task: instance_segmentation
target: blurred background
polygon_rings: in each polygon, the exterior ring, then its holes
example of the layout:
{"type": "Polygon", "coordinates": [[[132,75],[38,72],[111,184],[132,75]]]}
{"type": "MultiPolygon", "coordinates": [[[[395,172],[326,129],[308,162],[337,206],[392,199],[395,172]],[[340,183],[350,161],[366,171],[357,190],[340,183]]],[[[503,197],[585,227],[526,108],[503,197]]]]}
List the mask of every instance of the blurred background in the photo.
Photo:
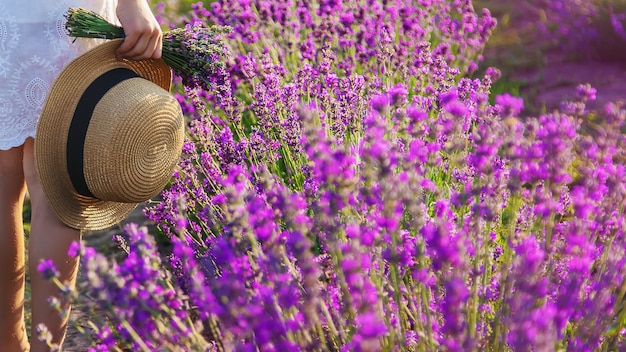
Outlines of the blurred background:
{"type": "Polygon", "coordinates": [[[622,99],[626,90],[626,32],[623,27],[626,16],[626,1],[622,0],[477,0],[473,2],[476,9],[487,8],[498,20],[498,24],[484,52],[483,67],[494,66],[502,70],[503,76],[494,88],[494,93],[512,92],[524,97],[526,104],[525,114],[535,115],[558,108],[561,101],[575,95],[575,86],[580,83],[589,83],[598,90],[598,99],[588,106],[593,109],[602,108],[607,102],[622,99]]]}

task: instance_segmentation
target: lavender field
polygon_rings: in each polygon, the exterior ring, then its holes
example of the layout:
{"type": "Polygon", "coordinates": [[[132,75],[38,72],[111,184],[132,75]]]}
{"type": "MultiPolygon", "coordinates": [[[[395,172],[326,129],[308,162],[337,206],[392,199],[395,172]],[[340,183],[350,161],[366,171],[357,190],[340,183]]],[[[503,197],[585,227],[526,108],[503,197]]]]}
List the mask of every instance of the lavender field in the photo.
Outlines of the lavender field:
{"type": "MultiPolygon", "coordinates": [[[[490,11],[468,0],[318,1],[276,0],[209,1],[205,3],[166,2],[154,5],[165,29],[193,24],[228,26],[219,60],[224,63],[209,90],[183,88],[179,79],[175,93],[188,120],[188,134],[179,166],[160,198],[144,210],[153,227],[127,225],[125,235],[117,237],[124,254],[117,260],[88,246],[78,244],[69,250],[78,256],[87,279],[71,294],[82,296],[81,307],[90,322],[79,327],[94,351],[626,351],[626,217],[626,142],[625,137],[626,105],[618,100],[591,107],[599,91],[583,80],[555,110],[527,105],[532,102],[501,83],[504,68],[488,66],[482,55],[498,23],[490,11]]],[[[571,53],[573,43],[590,56],[602,54],[599,41],[626,45],[626,4],[622,1],[528,0],[528,19],[538,17],[545,44],[571,53]]]]}

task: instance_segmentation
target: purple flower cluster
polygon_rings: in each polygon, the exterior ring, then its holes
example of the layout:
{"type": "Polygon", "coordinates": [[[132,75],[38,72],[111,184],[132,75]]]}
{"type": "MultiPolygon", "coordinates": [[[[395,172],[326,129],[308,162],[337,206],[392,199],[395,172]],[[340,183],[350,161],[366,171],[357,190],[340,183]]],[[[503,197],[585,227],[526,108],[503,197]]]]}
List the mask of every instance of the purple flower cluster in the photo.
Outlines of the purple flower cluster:
{"type": "Polygon", "coordinates": [[[80,292],[93,300],[89,306],[92,311],[91,317],[93,324],[88,333],[93,342],[94,351],[113,350],[121,347],[133,350],[158,350],[165,347],[175,351],[176,346],[201,346],[194,335],[195,326],[191,323],[187,300],[180,289],[175,288],[167,271],[162,270],[162,263],[153,237],[148,235],[145,228],[130,224],[125,227],[128,254],[118,262],[109,260],[91,248],[75,243],[71,245],[68,254],[72,256],[81,256],[81,265],[86,271],[87,281],[78,288],[80,292]]]}
{"type": "Polygon", "coordinates": [[[175,28],[164,33],[163,44],[163,58],[178,76],[185,87],[198,87],[209,90],[216,86],[221,85],[224,78],[224,61],[225,50],[219,36],[231,30],[227,28],[211,27],[205,27],[195,24],[188,24],[183,28],[175,28]]]}
{"type": "MultiPolygon", "coordinates": [[[[428,75],[432,59],[428,54],[420,52],[429,46],[440,57],[463,73],[475,70],[483,47],[495,25],[495,21],[485,9],[480,16],[475,13],[471,0],[450,2],[446,0],[433,0],[414,2],[401,0],[385,2],[369,1],[365,4],[353,2],[331,1],[312,2],[302,1],[213,1],[207,9],[200,3],[194,5],[193,20],[233,27],[233,43],[247,51],[256,46],[265,47],[274,51],[275,58],[285,64],[305,61],[312,65],[324,67],[331,59],[336,66],[337,74],[342,73],[348,76],[355,73],[372,77],[379,75],[400,75],[407,79],[420,73],[428,75]]],[[[240,71],[238,65],[232,65],[233,72],[240,71]]]]}
{"type": "Polygon", "coordinates": [[[455,351],[514,350],[619,350],[624,348],[624,298],[626,171],[626,140],[620,132],[626,121],[626,105],[611,103],[591,121],[584,103],[595,98],[594,89],[580,85],[576,101],[564,103],[562,111],[522,120],[523,100],[504,94],[489,104],[490,87],[500,72],[489,68],[483,78],[466,78],[494,23],[489,15],[476,16],[469,1],[366,1],[366,5],[339,1],[213,1],[208,9],[198,2],[188,16],[193,20],[232,26],[227,77],[219,91],[186,90],[178,96],[189,120],[189,132],[179,166],[159,201],[145,212],[173,246],[166,262],[162,262],[150,237],[141,229],[128,227],[128,255],[116,264],[84,248],[83,261],[90,282],[86,289],[96,308],[109,314],[95,333],[101,346],[123,345],[134,349],[178,346],[184,350],[253,351],[299,350],[314,351],[446,350],[455,351]]]}

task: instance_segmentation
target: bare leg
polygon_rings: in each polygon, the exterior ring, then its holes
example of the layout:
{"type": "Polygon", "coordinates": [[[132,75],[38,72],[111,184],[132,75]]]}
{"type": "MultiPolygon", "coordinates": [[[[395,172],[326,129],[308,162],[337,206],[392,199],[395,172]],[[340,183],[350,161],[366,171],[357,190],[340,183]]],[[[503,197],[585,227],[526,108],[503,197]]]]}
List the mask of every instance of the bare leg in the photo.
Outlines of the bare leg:
{"type": "Polygon", "coordinates": [[[18,147],[5,151],[0,151],[0,288],[0,339],[3,351],[28,351],[28,341],[24,321],[24,295],[25,261],[24,237],[22,219],[22,209],[25,192],[24,176],[22,167],[23,147],[18,147]]]}
{"type": "Polygon", "coordinates": [[[28,138],[24,146],[24,169],[32,207],[31,230],[29,241],[29,263],[32,291],[32,326],[31,351],[49,351],[48,347],[36,339],[36,329],[38,325],[44,323],[52,334],[52,343],[61,345],[65,337],[67,325],[67,319],[62,319],[59,313],[49,306],[48,300],[52,295],[59,299],[63,308],[69,312],[70,304],[62,298],[57,287],[43,278],[36,268],[41,259],[52,259],[60,274],[59,280],[74,286],[76,279],[78,267],[78,258],[72,258],[67,255],[69,245],[74,241],[80,241],[80,231],[68,227],[59,220],[46,199],[36,173],[34,157],[33,140],[28,138]]]}

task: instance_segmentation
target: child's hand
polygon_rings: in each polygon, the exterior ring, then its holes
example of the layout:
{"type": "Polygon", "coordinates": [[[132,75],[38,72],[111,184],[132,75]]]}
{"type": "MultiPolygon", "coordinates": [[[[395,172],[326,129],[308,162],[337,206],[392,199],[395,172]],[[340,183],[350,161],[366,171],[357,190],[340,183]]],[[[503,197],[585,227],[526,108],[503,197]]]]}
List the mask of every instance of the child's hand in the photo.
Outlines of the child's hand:
{"type": "Polygon", "coordinates": [[[157,59],[161,57],[162,49],[162,31],[151,10],[146,0],[120,0],[116,10],[117,16],[125,32],[125,39],[116,52],[120,58],[127,58],[135,60],[140,60],[153,58],[157,59]]]}

